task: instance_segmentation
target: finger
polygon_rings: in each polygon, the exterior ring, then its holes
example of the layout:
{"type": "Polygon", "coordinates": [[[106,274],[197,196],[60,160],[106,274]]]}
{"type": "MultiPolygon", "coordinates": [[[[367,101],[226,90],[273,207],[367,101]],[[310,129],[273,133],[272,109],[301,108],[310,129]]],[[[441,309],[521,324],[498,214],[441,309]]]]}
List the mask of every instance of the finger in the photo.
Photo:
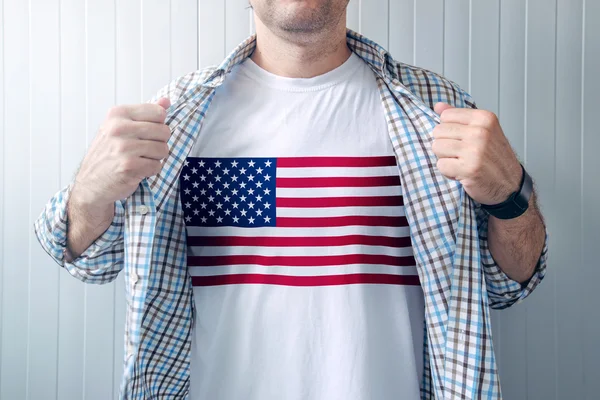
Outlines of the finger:
{"type": "Polygon", "coordinates": [[[458,140],[450,139],[439,139],[435,140],[432,146],[432,149],[435,155],[439,158],[457,158],[461,156],[463,147],[463,142],[458,140]]]}
{"type": "Polygon", "coordinates": [[[137,156],[154,160],[160,160],[164,159],[168,156],[169,152],[169,148],[167,144],[163,142],[154,141],[148,140],[137,140],[134,144],[135,147],[132,154],[138,155],[137,156]]]}
{"type": "Polygon", "coordinates": [[[434,107],[434,111],[439,115],[441,115],[445,112],[444,111],[454,108],[454,107],[446,103],[440,102],[438,103],[436,103],[434,107]]]}
{"type": "Polygon", "coordinates": [[[156,104],[160,106],[164,109],[166,110],[170,107],[171,103],[169,98],[164,97],[160,99],[159,99],[156,104]]]}
{"type": "Polygon", "coordinates": [[[126,112],[128,116],[131,120],[145,122],[164,123],[166,118],[166,110],[160,105],[147,103],[149,104],[144,104],[124,106],[126,112]]]}
{"type": "Polygon", "coordinates": [[[170,139],[171,135],[171,130],[167,125],[159,123],[130,121],[127,125],[128,136],[134,137],[138,139],[156,141],[162,142],[166,142],[170,139]]]}
{"type": "Polygon", "coordinates": [[[145,178],[159,174],[162,168],[162,163],[156,160],[145,158],[140,157],[134,161],[134,165],[136,176],[137,178],[141,179],[145,178]]]}
{"type": "Polygon", "coordinates": [[[459,124],[468,125],[474,122],[477,118],[476,113],[480,110],[476,110],[464,108],[453,108],[451,109],[447,109],[440,117],[441,123],[455,123],[459,124]]]}
{"type": "Polygon", "coordinates": [[[442,139],[446,139],[463,140],[470,132],[470,127],[461,124],[453,123],[441,123],[435,127],[432,133],[435,140],[442,139]]]}
{"type": "Polygon", "coordinates": [[[441,174],[447,178],[452,180],[456,180],[459,175],[460,171],[460,163],[459,159],[455,158],[440,158],[437,162],[437,167],[441,174]]]}

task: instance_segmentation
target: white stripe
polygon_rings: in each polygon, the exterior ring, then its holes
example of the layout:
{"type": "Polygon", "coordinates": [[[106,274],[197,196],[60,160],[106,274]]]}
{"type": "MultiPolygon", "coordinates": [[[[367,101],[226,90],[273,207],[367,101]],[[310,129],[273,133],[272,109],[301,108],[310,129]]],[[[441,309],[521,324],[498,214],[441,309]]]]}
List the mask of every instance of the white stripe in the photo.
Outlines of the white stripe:
{"type": "Polygon", "coordinates": [[[371,206],[367,207],[338,207],[316,208],[291,208],[281,207],[277,209],[277,217],[301,217],[305,218],[316,217],[327,217],[350,216],[391,216],[389,217],[405,216],[404,207],[400,206],[390,207],[378,207],[371,206]]]}
{"type": "MultiPolygon", "coordinates": [[[[387,166],[385,167],[321,167],[299,168],[277,168],[277,178],[300,177],[362,177],[385,176],[399,176],[399,171],[397,166],[387,166]]],[[[256,175],[259,177],[262,175],[256,175]]]]}
{"type": "Polygon", "coordinates": [[[188,228],[188,236],[240,236],[259,237],[263,236],[276,237],[324,237],[354,235],[358,234],[363,235],[396,237],[400,238],[409,236],[409,227],[392,227],[362,226],[358,229],[354,226],[315,228],[282,228],[272,227],[250,228],[228,227],[201,227],[193,226],[188,228]]]}
{"type": "Polygon", "coordinates": [[[412,247],[398,248],[383,246],[357,245],[346,245],[343,246],[294,247],[288,246],[283,247],[239,246],[211,246],[207,247],[199,246],[193,246],[188,248],[192,256],[203,256],[207,257],[235,255],[285,256],[324,256],[356,254],[383,255],[398,257],[406,257],[413,256],[412,247]]]}
{"type": "Polygon", "coordinates": [[[213,276],[235,274],[245,274],[250,273],[287,275],[296,276],[314,276],[337,275],[359,273],[374,273],[398,275],[417,275],[416,267],[401,267],[374,265],[369,265],[355,264],[351,265],[324,267],[294,267],[272,266],[238,265],[210,267],[190,267],[189,269],[191,276],[213,276]]]}
{"type": "MultiPolygon", "coordinates": [[[[382,196],[398,196],[402,195],[400,186],[383,186],[381,187],[355,187],[317,188],[277,188],[276,193],[277,197],[284,198],[326,197],[345,197],[382,196]]],[[[262,195],[265,193],[259,193],[262,195]]]]}

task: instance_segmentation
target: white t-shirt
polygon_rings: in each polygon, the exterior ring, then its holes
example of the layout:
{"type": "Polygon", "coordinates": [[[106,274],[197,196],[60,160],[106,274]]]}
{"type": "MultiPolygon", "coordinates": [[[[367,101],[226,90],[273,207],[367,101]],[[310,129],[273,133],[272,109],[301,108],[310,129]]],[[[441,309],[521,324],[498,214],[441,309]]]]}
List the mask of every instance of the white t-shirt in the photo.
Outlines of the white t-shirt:
{"type": "Polygon", "coordinates": [[[190,399],[264,400],[327,399],[361,400],[368,399],[418,399],[422,372],[424,301],[415,266],[403,204],[398,172],[374,72],[354,53],[341,67],[312,79],[283,78],[266,72],[249,59],[235,68],[216,94],[194,149],[186,161],[180,177],[181,204],[187,225],[188,263],[193,282],[196,311],[192,345],[190,399]]]}

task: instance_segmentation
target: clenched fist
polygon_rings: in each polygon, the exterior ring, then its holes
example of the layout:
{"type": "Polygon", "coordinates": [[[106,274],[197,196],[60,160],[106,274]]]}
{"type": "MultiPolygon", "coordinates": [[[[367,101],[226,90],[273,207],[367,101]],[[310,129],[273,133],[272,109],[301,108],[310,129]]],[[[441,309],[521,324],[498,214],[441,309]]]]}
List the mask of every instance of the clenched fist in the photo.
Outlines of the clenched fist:
{"type": "Polygon", "coordinates": [[[169,150],[167,143],[171,134],[170,129],[165,124],[166,110],[170,105],[169,99],[163,98],[156,104],[149,104],[122,106],[112,108],[87,153],[77,174],[67,206],[67,217],[68,221],[67,244],[64,255],[67,262],[72,262],[80,255],[110,226],[115,214],[115,202],[127,198],[133,193],[144,178],[158,174],[162,167],[161,160],[168,156],[169,150]]]}
{"type": "Polygon", "coordinates": [[[165,124],[166,110],[170,105],[169,99],[163,98],[156,104],[149,104],[118,106],[111,109],[85,157],[75,180],[74,191],[80,201],[98,206],[105,206],[130,196],[144,178],[158,174],[162,167],[161,160],[168,156],[169,150],[167,143],[171,134],[170,129],[165,124]]]}
{"type": "Polygon", "coordinates": [[[437,167],[440,172],[448,178],[460,181],[468,195],[477,202],[488,205],[494,205],[506,201],[511,194],[519,189],[522,176],[522,169],[516,156],[503,132],[496,116],[489,111],[469,109],[454,108],[444,103],[436,103],[435,110],[440,116],[441,122],[433,131],[434,140],[432,149],[438,158],[437,167]]]}

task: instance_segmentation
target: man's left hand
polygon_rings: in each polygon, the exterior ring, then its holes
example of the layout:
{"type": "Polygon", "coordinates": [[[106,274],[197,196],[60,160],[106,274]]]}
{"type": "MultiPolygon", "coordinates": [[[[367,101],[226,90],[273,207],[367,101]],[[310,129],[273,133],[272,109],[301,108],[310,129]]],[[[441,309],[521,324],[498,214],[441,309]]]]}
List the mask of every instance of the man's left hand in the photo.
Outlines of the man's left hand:
{"type": "Polygon", "coordinates": [[[498,119],[494,113],[488,111],[462,108],[456,108],[444,103],[436,103],[434,111],[440,115],[441,122],[433,131],[434,140],[432,149],[438,158],[437,167],[442,174],[447,178],[459,181],[463,186],[467,194],[477,202],[482,204],[493,205],[504,202],[511,194],[519,189],[522,176],[521,166],[499,123],[498,119]]]}

